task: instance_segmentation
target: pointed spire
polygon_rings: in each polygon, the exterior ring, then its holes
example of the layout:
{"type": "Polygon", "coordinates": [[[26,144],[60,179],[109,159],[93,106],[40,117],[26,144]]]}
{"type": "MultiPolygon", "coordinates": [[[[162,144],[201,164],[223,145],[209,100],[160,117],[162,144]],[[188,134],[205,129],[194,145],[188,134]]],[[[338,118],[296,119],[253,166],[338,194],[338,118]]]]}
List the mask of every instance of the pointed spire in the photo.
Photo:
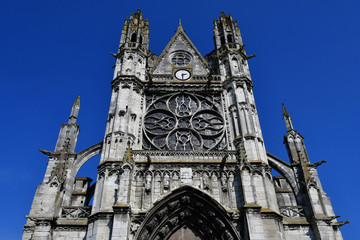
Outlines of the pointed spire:
{"type": "Polygon", "coordinates": [[[136,14],[135,12],[134,17],[140,20],[144,19],[143,18],[142,13],[140,9],[137,9],[136,14]]]}
{"type": "Polygon", "coordinates": [[[76,123],[76,122],[78,115],[80,107],[80,95],[78,95],[74,103],[73,102],[71,113],[69,119],[69,123],[76,123]]]}
{"type": "Polygon", "coordinates": [[[283,117],[288,116],[290,116],[286,108],[285,107],[284,103],[282,103],[283,117]]]}
{"type": "Polygon", "coordinates": [[[292,119],[290,115],[285,107],[284,103],[282,103],[283,118],[285,122],[286,127],[288,132],[295,129],[293,129],[292,121],[291,121],[292,119]]]}
{"type": "Polygon", "coordinates": [[[181,19],[179,19],[179,24],[177,29],[176,32],[183,31],[184,31],[181,23],[181,19]]]}

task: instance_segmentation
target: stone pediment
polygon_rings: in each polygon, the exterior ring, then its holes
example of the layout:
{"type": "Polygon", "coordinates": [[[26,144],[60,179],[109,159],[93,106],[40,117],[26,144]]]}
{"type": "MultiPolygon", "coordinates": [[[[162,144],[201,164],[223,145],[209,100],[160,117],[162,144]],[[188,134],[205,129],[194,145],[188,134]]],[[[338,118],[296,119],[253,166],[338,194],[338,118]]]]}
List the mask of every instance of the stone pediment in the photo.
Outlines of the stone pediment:
{"type": "Polygon", "coordinates": [[[194,76],[201,76],[209,74],[209,68],[207,63],[203,57],[185,33],[180,23],[178,28],[176,32],[160,55],[153,69],[152,74],[155,75],[172,75],[176,69],[185,68],[190,70],[194,76]]]}

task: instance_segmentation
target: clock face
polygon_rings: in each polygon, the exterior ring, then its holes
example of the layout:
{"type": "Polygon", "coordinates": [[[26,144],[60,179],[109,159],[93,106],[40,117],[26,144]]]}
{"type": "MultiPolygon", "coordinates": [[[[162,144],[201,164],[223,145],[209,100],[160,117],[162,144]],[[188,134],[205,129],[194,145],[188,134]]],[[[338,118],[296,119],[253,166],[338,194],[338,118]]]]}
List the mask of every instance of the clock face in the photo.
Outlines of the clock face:
{"type": "Polygon", "coordinates": [[[188,70],[180,69],[182,70],[177,70],[175,73],[175,77],[179,80],[184,80],[182,81],[190,79],[191,75],[189,71],[188,70]]]}

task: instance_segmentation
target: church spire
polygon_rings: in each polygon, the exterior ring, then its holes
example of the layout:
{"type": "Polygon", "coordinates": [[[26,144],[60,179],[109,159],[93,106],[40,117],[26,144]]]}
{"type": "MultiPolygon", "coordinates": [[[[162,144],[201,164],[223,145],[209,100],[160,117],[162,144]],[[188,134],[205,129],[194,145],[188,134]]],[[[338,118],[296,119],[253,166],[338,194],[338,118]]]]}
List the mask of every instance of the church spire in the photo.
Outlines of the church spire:
{"type": "Polygon", "coordinates": [[[285,107],[284,103],[282,103],[283,118],[285,122],[286,127],[288,132],[292,130],[294,130],[292,123],[292,119],[290,115],[285,107]]]}
{"type": "Polygon", "coordinates": [[[80,95],[78,95],[72,106],[71,115],[70,113],[69,121],[67,122],[72,123],[76,123],[76,122],[80,108],[80,95]]]}

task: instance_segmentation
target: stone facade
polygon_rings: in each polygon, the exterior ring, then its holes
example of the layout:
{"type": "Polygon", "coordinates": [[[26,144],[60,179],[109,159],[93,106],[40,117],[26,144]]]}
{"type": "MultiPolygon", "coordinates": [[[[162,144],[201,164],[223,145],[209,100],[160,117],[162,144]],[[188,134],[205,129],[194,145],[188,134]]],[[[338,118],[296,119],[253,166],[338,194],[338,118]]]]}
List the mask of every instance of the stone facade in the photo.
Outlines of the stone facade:
{"type": "Polygon", "coordinates": [[[157,56],[149,50],[149,32],[148,21],[139,10],[125,20],[118,52],[111,55],[117,60],[112,83],[112,93],[104,140],[78,153],[74,152],[79,130],[76,121],[80,107],[80,96],[74,103],[68,123],[62,125],[55,151],[40,151],[50,157],[43,182],[38,186],[24,230],[23,239],[45,240],[52,239],[176,240],[181,239],[251,240],[270,239],[312,239],[321,240],[343,239],[338,228],[347,222],[337,222],[329,199],[322,188],[316,168],[323,162],[311,163],[307,154],[302,136],[293,127],[289,113],[283,106],[283,116],[287,130],[284,140],[289,156],[290,164],[266,152],[253,93],[253,87],[247,60],[253,56],[246,54],[237,22],[229,15],[221,14],[219,19],[214,21],[214,37],[215,49],[204,58],[186,35],[180,22],[175,34],[161,54],[157,56]],[[97,154],[102,154],[95,183],[89,178],[77,176],[77,172],[86,161],[97,154]],[[276,170],[281,176],[272,176],[272,169],[276,170]]]}

